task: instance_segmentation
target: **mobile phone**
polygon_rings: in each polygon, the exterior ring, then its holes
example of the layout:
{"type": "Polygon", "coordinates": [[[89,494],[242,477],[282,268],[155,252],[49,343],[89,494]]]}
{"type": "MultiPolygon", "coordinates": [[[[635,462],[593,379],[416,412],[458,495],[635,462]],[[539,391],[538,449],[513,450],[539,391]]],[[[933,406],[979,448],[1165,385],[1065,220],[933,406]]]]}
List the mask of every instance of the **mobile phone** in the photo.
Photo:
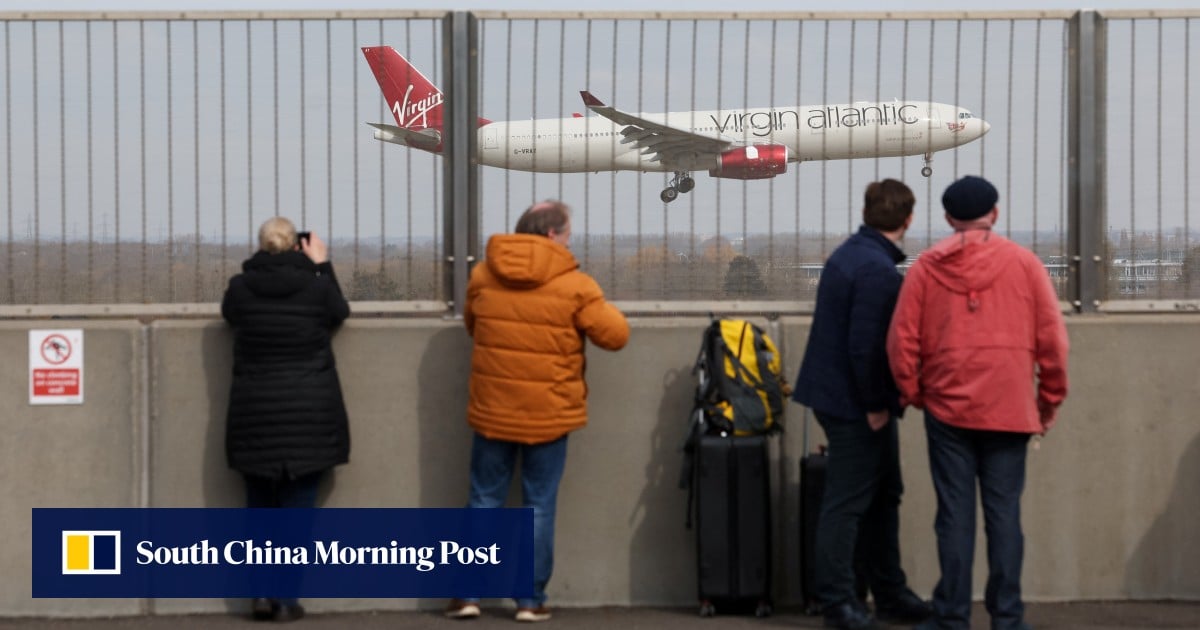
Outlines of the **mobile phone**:
{"type": "Polygon", "coordinates": [[[311,235],[311,231],[297,231],[297,242],[305,242],[309,240],[311,235]]]}

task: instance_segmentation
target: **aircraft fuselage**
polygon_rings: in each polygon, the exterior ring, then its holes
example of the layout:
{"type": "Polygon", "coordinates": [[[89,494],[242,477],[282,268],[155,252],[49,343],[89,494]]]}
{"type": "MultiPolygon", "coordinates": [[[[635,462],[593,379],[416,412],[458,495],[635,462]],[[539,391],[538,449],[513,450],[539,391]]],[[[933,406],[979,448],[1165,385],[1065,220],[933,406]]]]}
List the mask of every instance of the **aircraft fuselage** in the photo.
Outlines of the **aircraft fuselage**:
{"type": "MultiPolygon", "coordinates": [[[[800,161],[916,155],[952,148],[977,139],[987,131],[986,123],[954,105],[913,101],[888,102],[730,110],[637,114],[643,118],[693,133],[733,141],[732,147],[775,144],[788,146],[788,161],[800,161]]],[[[653,152],[644,152],[622,135],[623,126],[599,116],[491,122],[477,129],[480,163],[491,166],[533,172],[582,172],[612,170],[650,171],[705,170],[715,167],[713,155],[693,154],[670,164],[652,160],[653,152]]]]}

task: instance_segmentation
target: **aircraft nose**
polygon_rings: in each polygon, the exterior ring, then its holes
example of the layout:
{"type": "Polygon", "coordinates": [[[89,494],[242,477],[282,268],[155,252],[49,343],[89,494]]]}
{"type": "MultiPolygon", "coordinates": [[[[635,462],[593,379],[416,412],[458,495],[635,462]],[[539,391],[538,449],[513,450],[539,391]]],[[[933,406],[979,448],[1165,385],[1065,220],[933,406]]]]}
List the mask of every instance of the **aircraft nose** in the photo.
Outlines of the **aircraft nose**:
{"type": "Polygon", "coordinates": [[[980,128],[981,126],[980,136],[987,134],[990,129],[990,124],[984,120],[980,119],[980,128]]]}

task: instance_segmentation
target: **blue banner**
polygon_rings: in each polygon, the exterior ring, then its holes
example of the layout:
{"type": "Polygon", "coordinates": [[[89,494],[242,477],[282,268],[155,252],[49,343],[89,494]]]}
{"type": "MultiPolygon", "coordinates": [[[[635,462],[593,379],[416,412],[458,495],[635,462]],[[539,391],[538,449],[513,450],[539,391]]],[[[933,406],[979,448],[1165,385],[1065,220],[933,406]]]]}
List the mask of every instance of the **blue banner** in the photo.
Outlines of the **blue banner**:
{"type": "Polygon", "coordinates": [[[82,509],[33,508],[32,521],[32,597],[357,597],[380,598],[415,597],[531,597],[533,593],[533,512],[532,508],[458,509],[318,509],[116,508],[82,509]]]}

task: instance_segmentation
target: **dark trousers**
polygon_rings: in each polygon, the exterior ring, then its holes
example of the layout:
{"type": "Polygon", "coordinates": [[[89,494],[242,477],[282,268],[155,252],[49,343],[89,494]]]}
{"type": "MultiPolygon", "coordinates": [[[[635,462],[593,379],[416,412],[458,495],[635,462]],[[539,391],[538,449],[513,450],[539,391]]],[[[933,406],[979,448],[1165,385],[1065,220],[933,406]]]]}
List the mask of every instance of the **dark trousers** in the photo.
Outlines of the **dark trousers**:
{"type": "Polygon", "coordinates": [[[816,593],[823,607],[828,607],[856,599],[855,560],[864,571],[876,604],[889,605],[907,590],[906,576],[900,566],[898,510],[903,489],[900,467],[897,422],[895,418],[878,432],[872,431],[865,418],[851,419],[834,417],[817,412],[816,418],[824,430],[829,444],[825,488],[816,534],[815,571],[816,593]]]}
{"type": "Polygon", "coordinates": [[[250,508],[312,508],[316,506],[317,493],[323,472],[317,472],[294,479],[273,479],[248,475],[245,476],[246,490],[246,506],[250,508]]]}
{"type": "MultiPolygon", "coordinates": [[[[273,479],[248,475],[244,476],[246,487],[246,504],[248,508],[312,508],[316,506],[318,488],[325,471],[310,474],[294,479],[273,479]]],[[[289,597],[278,600],[285,605],[297,605],[298,599],[289,597]]]]}
{"type": "Polygon", "coordinates": [[[1020,499],[1024,486],[1028,434],[969,430],[947,425],[926,411],[925,419],[930,465],[938,502],[935,525],[941,574],[933,599],[937,627],[949,630],[969,629],[976,522],[976,479],[979,486],[984,516],[989,571],[985,592],[985,601],[993,630],[1013,630],[1024,628],[1020,583],[1023,558],[1023,535],[1020,522],[1020,499]]]}

